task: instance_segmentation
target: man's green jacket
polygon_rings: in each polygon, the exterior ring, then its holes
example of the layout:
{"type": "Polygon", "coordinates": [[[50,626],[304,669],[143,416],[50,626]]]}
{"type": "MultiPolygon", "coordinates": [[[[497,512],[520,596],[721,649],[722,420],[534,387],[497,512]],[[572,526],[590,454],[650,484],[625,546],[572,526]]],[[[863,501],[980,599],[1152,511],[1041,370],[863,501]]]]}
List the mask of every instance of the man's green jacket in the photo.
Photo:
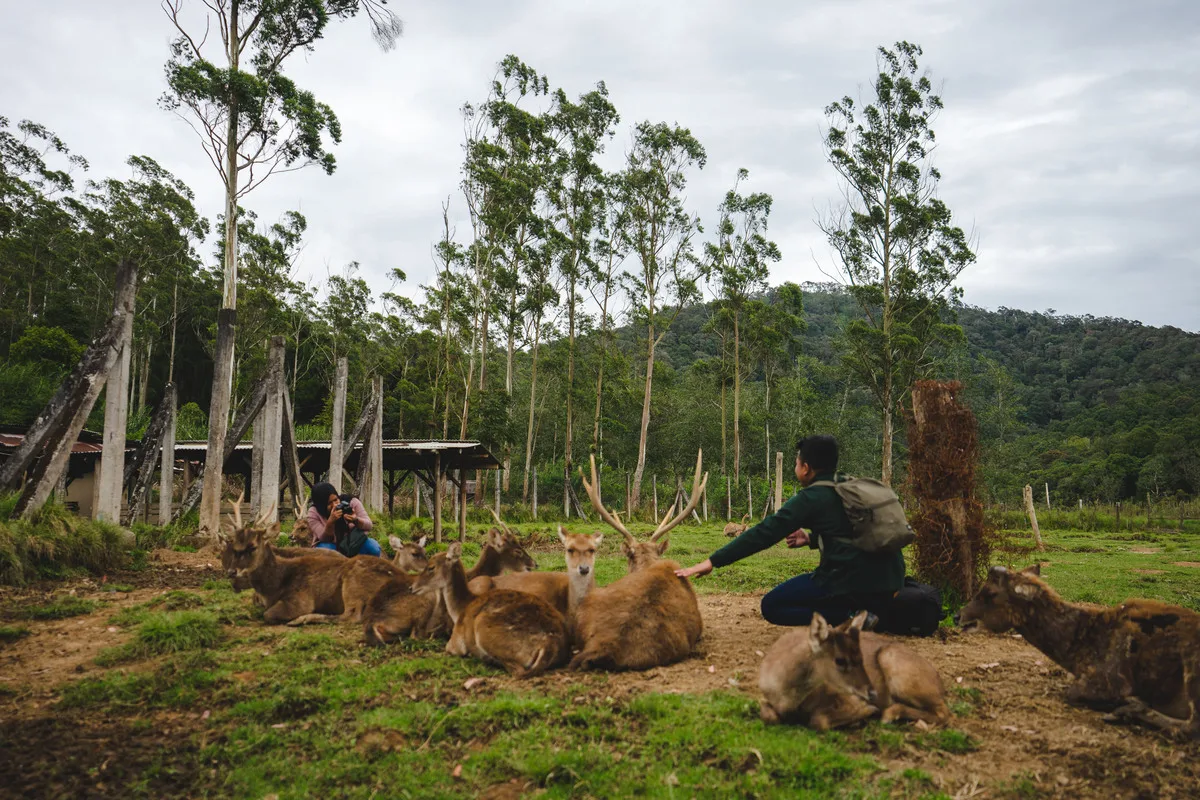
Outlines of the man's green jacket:
{"type": "MultiPolygon", "coordinates": [[[[809,486],[796,493],[776,512],[748,530],[709,557],[714,567],[723,567],[774,545],[796,530],[805,529],[810,533],[809,547],[821,549],[820,563],[813,573],[814,580],[834,595],[885,592],[894,592],[903,587],[905,564],[901,553],[867,553],[855,547],[849,540],[853,533],[840,497],[833,487],[809,486]]],[[[813,481],[844,481],[846,476],[829,472],[816,475],[813,481]]]]}

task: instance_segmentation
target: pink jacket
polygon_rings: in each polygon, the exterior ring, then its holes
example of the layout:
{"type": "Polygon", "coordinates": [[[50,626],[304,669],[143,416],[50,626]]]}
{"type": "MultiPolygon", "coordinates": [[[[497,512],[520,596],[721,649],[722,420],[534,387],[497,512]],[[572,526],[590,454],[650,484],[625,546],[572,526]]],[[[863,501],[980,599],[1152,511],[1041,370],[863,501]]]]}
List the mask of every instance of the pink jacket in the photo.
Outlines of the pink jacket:
{"type": "MultiPolygon", "coordinates": [[[[321,543],[335,543],[334,532],[327,518],[321,516],[316,507],[309,507],[307,514],[307,524],[312,537],[311,546],[321,543]]],[[[373,524],[366,512],[364,507],[358,498],[352,498],[350,502],[353,511],[358,520],[358,529],[367,532],[372,530],[373,524]]]]}

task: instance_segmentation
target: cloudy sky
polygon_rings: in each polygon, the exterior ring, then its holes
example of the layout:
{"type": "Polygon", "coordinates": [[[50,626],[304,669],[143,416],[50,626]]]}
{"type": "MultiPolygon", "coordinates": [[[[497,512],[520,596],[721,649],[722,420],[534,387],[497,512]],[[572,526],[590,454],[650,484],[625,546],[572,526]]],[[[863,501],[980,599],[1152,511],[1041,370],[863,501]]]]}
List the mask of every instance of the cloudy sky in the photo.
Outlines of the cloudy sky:
{"type": "MultiPolygon", "coordinates": [[[[391,0],[407,29],[395,52],[380,53],[362,21],[337,24],[307,59],[297,57],[288,74],[335,108],[345,131],[332,178],[314,169],[276,177],[243,201],[269,223],[287,209],[300,209],[310,223],[299,275],[319,279],[355,259],[376,291],[389,289],[385,273],[398,266],[409,274],[408,294],[432,276],[430,246],[439,234],[440,203],[450,196],[461,234],[467,229],[456,190],[462,138],[460,105],[483,98],[500,58],[513,52],[574,96],[604,79],[623,120],[609,154],[615,164],[628,144],[631,125],[645,119],[687,125],[707,149],[709,164],[690,181],[688,205],[708,221],[739,167],[750,169],[750,188],[776,197],[770,231],[784,253],[771,282],[822,280],[832,261],[813,220],[836,196],[837,184],[819,145],[823,106],[866,85],[875,71],[875,47],[903,39],[919,43],[947,107],[936,123],[940,194],[977,241],[978,262],[961,278],[967,303],[1121,317],[1200,332],[1200,3],[1192,0],[762,0],[453,1],[433,3],[391,0]]],[[[172,28],[155,0],[4,0],[0,39],[0,115],[45,123],[92,163],[91,177],[126,176],[128,155],[149,154],[195,188],[203,211],[213,219],[221,208],[220,184],[189,127],[157,106],[172,28]]]]}

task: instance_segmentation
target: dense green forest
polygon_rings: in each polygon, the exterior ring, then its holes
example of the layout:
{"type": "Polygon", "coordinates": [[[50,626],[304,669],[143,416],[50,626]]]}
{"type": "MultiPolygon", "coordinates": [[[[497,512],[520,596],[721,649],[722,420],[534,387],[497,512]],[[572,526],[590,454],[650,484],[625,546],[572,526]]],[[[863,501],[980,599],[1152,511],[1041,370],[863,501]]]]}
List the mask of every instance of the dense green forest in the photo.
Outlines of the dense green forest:
{"type": "MultiPolygon", "coordinates": [[[[1200,494],[1200,335],[1123,320],[964,306],[952,280],[974,258],[936,200],[920,219],[941,219],[935,234],[958,248],[958,264],[936,291],[912,281],[908,306],[897,306],[905,364],[885,366],[901,383],[882,405],[869,350],[880,340],[865,320],[893,298],[861,283],[767,286],[768,264],[788,260],[766,236],[771,196],[742,193],[750,175],[740,170],[708,229],[684,200],[687,175],[705,165],[705,151],[686,128],[639,122],[622,170],[608,174],[595,163],[620,120],[602,82],[573,100],[512,55],[503,61],[485,101],[463,107],[467,130],[460,187],[472,226],[465,238],[446,223],[431,281],[416,288],[396,269],[387,291],[373,290],[353,262],[324,282],[308,284],[294,275],[308,223],[297,211],[266,221],[244,208],[238,218],[238,306],[233,393],[235,405],[264,367],[266,337],[283,334],[287,341],[287,377],[302,438],[328,437],[334,363],[348,358],[350,419],[368,396],[371,374],[385,379],[385,437],[478,437],[504,460],[512,480],[506,491],[524,496],[531,467],[562,492],[562,475],[594,452],[613,469],[637,473],[642,446],[647,479],[684,472],[701,446],[715,478],[764,479],[800,435],[831,431],[842,440],[846,470],[885,475],[883,406],[894,404],[896,484],[903,483],[905,384],[917,376],[960,380],[980,423],[983,489],[990,502],[1017,502],[1022,485],[1047,483],[1059,503],[1200,494]]],[[[132,361],[130,434],[139,436],[168,381],[179,389],[179,438],[205,439],[225,249],[223,219],[208,221],[195,209],[193,191],[149,156],[131,156],[127,176],[89,178],[87,161],[38,123],[0,118],[0,424],[26,425],[53,393],[109,312],[116,266],[124,258],[140,264],[140,280],[132,361]]],[[[864,152],[831,127],[829,161],[845,176],[864,152]]],[[[826,230],[848,266],[868,230],[826,230]]],[[[899,43],[891,78],[911,80],[920,48],[899,43]]],[[[920,82],[911,95],[941,107],[920,82]]]]}

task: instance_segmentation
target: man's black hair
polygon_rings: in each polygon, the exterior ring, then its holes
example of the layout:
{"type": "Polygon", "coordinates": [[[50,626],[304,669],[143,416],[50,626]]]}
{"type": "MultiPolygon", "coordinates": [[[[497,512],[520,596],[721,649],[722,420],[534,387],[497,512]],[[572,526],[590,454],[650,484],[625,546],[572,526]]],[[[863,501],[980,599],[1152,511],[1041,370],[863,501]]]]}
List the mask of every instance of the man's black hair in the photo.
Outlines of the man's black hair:
{"type": "Polygon", "coordinates": [[[813,435],[800,440],[797,444],[797,451],[801,461],[810,466],[816,473],[836,471],[838,465],[839,455],[837,440],[832,435],[813,435]]]}

